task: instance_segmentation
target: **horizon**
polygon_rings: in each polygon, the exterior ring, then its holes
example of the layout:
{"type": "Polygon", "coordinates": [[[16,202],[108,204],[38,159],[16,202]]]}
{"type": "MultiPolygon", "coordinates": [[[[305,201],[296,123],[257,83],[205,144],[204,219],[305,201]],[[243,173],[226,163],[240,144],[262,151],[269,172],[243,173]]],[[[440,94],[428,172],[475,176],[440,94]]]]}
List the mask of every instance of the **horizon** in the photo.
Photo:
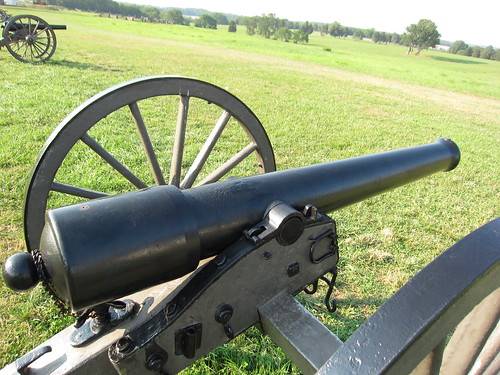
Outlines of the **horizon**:
{"type": "Polygon", "coordinates": [[[473,6],[468,2],[458,3],[448,0],[439,2],[424,0],[413,6],[410,13],[402,7],[400,2],[393,0],[382,0],[377,3],[362,1],[333,5],[324,3],[318,0],[311,0],[306,7],[281,0],[271,0],[264,2],[257,1],[249,2],[243,9],[241,3],[236,3],[229,0],[118,0],[118,2],[142,5],[150,5],[160,8],[196,8],[214,12],[229,13],[244,16],[254,16],[271,13],[280,18],[284,18],[294,21],[304,21],[326,23],[340,22],[344,26],[363,28],[373,28],[378,31],[403,33],[409,25],[423,18],[431,19],[437,26],[442,40],[451,41],[462,40],[469,44],[481,46],[489,46],[500,47],[500,29],[497,25],[497,16],[500,12],[500,6],[486,0],[477,0],[473,6]],[[358,11],[363,6],[364,12],[358,11]],[[453,10],[453,17],[449,16],[453,10]],[[470,25],[467,29],[463,25],[470,25]]]}

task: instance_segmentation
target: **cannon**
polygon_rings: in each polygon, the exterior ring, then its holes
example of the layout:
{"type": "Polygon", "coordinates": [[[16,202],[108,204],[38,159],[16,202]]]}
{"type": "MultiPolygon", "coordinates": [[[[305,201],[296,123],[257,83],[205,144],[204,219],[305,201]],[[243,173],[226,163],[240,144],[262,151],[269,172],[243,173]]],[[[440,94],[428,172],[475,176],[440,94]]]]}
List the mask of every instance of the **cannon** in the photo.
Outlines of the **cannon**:
{"type": "Polygon", "coordinates": [[[121,373],[176,373],[219,346],[256,325],[274,340],[304,373],[406,373],[415,368],[433,373],[467,358],[464,368],[472,368],[481,353],[481,364],[485,368],[492,362],[487,340],[497,321],[500,220],[493,221],[450,248],[406,285],[344,344],[294,298],[299,292],[317,293],[320,281],[326,284],[325,306],[331,313],[336,310],[334,292],[339,254],[337,222],[325,214],[440,171],[451,171],[459,164],[460,152],[453,140],[441,139],[429,144],[276,172],[274,156],[268,137],[259,120],[242,101],[221,88],[198,80],[180,77],[152,77],[128,82],[100,93],[72,112],[49,138],[36,163],[27,190],[25,208],[25,230],[28,252],[14,254],[4,264],[3,274],[6,284],[15,290],[28,290],[41,281],[62,309],[77,314],[77,322],[2,370],[1,374],[22,373],[38,374],[121,373]],[[97,132],[90,134],[94,126],[119,111],[126,111],[134,123],[155,184],[147,184],[97,140],[97,132]],[[138,190],[116,194],[56,180],[59,171],[75,147],[88,148],[138,190]],[[173,140],[169,179],[165,178],[143,116],[146,101],[171,96],[179,101],[173,140]],[[184,161],[188,114],[196,101],[222,112],[189,167],[184,161]],[[223,134],[230,131],[230,119],[242,128],[245,139],[241,149],[211,172],[203,171],[223,134]],[[489,319],[481,327],[474,350],[455,350],[461,344],[447,338],[449,331],[464,332],[459,323],[471,311],[489,319]],[[252,154],[255,158],[253,169],[263,173],[250,176],[231,176],[252,154]],[[55,193],[80,200],[72,204],[50,203],[55,193]],[[397,315],[412,316],[410,323],[397,315]]]}
{"type": "Polygon", "coordinates": [[[0,39],[0,48],[5,47],[12,56],[17,60],[26,63],[42,63],[50,59],[56,51],[57,45],[57,39],[54,30],[66,30],[66,25],[51,25],[39,17],[32,15],[24,15],[10,16],[4,11],[0,9],[0,24],[2,28],[2,35],[0,39]]]}

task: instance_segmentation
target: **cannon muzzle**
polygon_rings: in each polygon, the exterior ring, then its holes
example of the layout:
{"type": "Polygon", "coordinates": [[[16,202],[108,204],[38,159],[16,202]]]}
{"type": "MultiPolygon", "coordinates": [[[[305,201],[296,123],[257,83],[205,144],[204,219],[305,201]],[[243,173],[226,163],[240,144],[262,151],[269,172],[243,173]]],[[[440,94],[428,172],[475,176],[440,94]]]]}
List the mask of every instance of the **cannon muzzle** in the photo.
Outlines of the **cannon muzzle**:
{"type": "MultiPolygon", "coordinates": [[[[200,260],[217,254],[241,236],[243,231],[261,220],[269,206],[277,200],[299,209],[310,203],[323,212],[332,211],[439,171],[448,171],[456,167],[460,159],[460,151],[452,140],[440,139],[435,143],[349,159],[239,179],[231,179],[182,191],[173,186],[160,186],[47,211],[39,252],[43,261],[43,277],[48,278],[55,293],[75,311],[118,298],[147,287],[178,278],[196,269],[200,260]]],[[[18,289],[25,289],[39,279],[33,273],[32,260],[24,257],[8,263],[10,268],[3,271],[6,283],[18,289]]]]}

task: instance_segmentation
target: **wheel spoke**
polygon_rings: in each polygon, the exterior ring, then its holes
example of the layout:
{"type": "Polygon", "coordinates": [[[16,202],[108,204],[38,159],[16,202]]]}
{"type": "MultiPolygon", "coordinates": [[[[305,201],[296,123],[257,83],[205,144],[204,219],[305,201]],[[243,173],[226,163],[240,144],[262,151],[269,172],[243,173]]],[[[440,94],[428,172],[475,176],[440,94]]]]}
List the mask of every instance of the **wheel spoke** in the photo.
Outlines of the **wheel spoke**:
{"type": "Polygon", "coordinates": [[[189,169],[186,175],[181,184],[181,188],[190,188],[196,179],[199,173],[203,167],[208,157],[232,115],[226,111],[224,111],[218,120],[206,141],[200,150],[193,163],[189,169]]]}
{"type": "Polygon", "coordinates": [[[112,155],[107,151],[97,142],[86,133],[80,138],[80,139],[110,165],[118,172],[139,189],[145,188],[148,186],[136,176],[126,167],[122,164],[112,155]]]}
{"type": "Polygon", "coordinates": [[[199,184],[203,185],[217,181],[225,175],[237,165],[240,163],[253,152],[257,149],[257,145],[254,143],[250,143],[227,161],[208,176],[199,184]]]}
{"type": "Polygon", "coordinates": [[[140,137],[145,151],[150,164],[151,169],[153,173],[155,180],[158,185],[165,185],[165,181],[159,164],[150,139],[140,111],[136,101],[129,105],[130,110],[135,120],[140,137]]]}
{"type": "Polygon", "coordinates": [[[39,54],[36,56],[41,56],[43,53],[43,49],[39,47],[35,41],[32,46],[36,51],[39,54]]]}
{"type": "Polygon", "coordinates": [[[34,36],[38,36],[39,35],[47,30],[47,26],[44,25],[45,27],[37,32],[34,36]]]}
{"type": "Polygon", "coordinates": [[[181,94],[180,98],[179,105],[173,150],[170,173],[170,184],[174,185],[178,187],[180,183],[180,178],[183,154],[185,139],[185,135],[189,103],[189,97],[181,94]]]}
{"type": "Polygon", "coordinates": [[[66,184],[60,183],[54,181],[52,184],[51,189],[53,191],[79,197],[90,199],[94,199],[109,196],[109,194],[104,193],[87,189],[66,184]]]}

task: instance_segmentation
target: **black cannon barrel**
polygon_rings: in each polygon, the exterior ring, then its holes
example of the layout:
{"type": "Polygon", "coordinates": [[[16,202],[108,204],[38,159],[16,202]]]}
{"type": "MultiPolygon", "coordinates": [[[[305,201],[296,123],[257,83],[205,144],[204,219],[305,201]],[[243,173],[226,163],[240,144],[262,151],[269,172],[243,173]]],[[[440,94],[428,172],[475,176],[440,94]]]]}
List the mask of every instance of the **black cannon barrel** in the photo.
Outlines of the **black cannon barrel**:
{"type": "MultiPolygon", "coordinates": [[[[272,202],[281,201],[297,208],[312,204],[323,212],[335,210],[436,172],[450,170],[456,167],[460,158],[459,148],[450,140],[440,139],[435,143],[306,167],[238,179],[232,179],[183,191],[171,186],[160,186],[71,206],[50,210],[47,215],[39,250],[56,294],[76,311],[185,275],[196,268],[200,260],[218,253],[242,235],[243,230],[259,222],[272,202]]],[[[16,266],[14,258],[6,262],[4,273],[7,284],[16,288],[15,269],[25,269],[21,290],[32,276],[33,266],[16,266]]],[[[26,262],[24,257],[17,262],[26,262]]]]}

